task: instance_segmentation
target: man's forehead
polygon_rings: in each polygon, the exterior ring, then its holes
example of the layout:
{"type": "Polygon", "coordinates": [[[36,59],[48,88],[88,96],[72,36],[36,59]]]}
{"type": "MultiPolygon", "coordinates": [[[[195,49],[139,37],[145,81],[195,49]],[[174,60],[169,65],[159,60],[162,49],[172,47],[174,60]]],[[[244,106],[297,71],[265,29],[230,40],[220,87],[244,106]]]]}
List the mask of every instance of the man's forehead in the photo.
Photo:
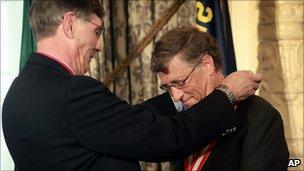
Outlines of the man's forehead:
{"type": "Polygon", "coordinates": [[[101,26],[103,26],[103,22],[101,18],[100,18],[95,14],[94,13],[90,15],[90,18],[95,21],[95,22],[101,26]]]}
{"type": "Polygon", "coordinates": [[[186,71],[184,70],[188,68],[192,66],[187,62],[184,60],[183,60],[179,57],[176,56],[174,57],[169,61],[168,62],[166,66],[167,66],[168,73],[177,73],[181,72],[182,73],[186,71]]]}
{"type": "Polygon", "coordinates": [[[170,61],[169,60],[166,66],[167,70],[166,74],[165,72],[159,72],[158,74],[161,80],[161,81],[166,82],[170,82],[178,80],[183,79],[183,78],[187,72],[189,72],[190,65],[186,62],[182,60],[177,57],[173,57],[170,61]]]}

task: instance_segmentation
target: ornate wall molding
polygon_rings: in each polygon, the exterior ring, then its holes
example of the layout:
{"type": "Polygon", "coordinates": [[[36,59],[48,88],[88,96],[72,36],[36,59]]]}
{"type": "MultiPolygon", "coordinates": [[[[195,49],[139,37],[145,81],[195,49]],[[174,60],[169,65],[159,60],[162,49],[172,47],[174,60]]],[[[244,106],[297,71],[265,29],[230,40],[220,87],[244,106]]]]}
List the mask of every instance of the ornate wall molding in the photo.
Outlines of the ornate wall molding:
{"type": "MultiPolygon", "coordinates": [[[[284,120],[285,131],[290,153],[290,158],[300,158],[303,162],[303,79],[303,7],[303,1],[260,1],[259,5],[260,13],[260,18],[258,26],[259,40],[258,54],[259,66],[258,70],[264,74],[264,80],[260,89],[260,95],[264,97],[274,105],[280,112],[284,120]]],[[[291,170],[303,170],[303,164],[298,168],[288,168],[291,170]]]]}

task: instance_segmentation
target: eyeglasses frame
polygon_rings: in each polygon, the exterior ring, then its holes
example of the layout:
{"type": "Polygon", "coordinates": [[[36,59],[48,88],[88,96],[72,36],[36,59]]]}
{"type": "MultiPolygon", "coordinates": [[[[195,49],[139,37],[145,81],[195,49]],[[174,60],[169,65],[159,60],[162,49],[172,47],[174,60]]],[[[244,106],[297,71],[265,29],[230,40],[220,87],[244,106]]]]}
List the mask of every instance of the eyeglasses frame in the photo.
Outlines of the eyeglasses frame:
{"type": "Polygon", "coordinates": [[[159,85],[161,86],[159,88],[162,90],[166,90],[164,91],[170,92],[171,87],[175,87],[179,89],[183,88],[186,84],[186,82],[193,72],[198,65],[199,67],[200,62],[200,61],[196,63],[191,70],[185,79],[181,81],[176,81],[175,83],[173,82],[166,84],[159,85]]]}
{"type": "Polygon", "coordinates": [[[97,26],[98,29],[100,33],[96,33],[96,36],[97,34],[99,39],[100,37],[103,33],[104,33],[105,29],[104,27],[98,24],[93,21],[92,21],[89,19],[83,19],[86,21],[96,26],[97,26]]]}

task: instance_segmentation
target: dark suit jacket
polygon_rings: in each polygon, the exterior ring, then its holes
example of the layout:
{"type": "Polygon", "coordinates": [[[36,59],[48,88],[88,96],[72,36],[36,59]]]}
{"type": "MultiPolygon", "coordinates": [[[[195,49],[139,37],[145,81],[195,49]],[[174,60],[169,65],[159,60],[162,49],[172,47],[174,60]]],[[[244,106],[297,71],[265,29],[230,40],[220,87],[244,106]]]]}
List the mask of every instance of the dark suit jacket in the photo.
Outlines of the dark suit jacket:
{"type": "MultiPolygon", "coordinates": [[[[218,142],[202,169],[202,171],[236,171],[240,170],[253,171],[283,171],[287,170],[289,155],[287,144],[285,139],[282,119],[278,111],[262,98],[257,96],[252,96],[238,105],[237,112],[242,120],[236,134],[232,134],[219,138],[218,142]]],[[[182,159],[175,162],[175,170],[184,171],[184,164],[182,159]]]]}
{"type": "Polygon", "coordinates": [[[168,95],[158,97],[158,104],[164,104],[159,108],[149,101],[134,107],[119,99],[114,95],[100,82],[85,76],[72,76],[58,63],[38,53],[33,53],[22,71],[12,84],[5,99],[3,106],[3,126],[4,136],[10,152],[15,163],[16,170],[48,170],[55,171],[82,170],[86,171],[97,170],[140,170],[138,160],[151,161],[159,161],[178,158],[189,154],[207,144],[213,139],[219,136],[223,131],[237,124],[237,117],[227,97],[219,91],[214,92],[204,100],[200,102],[192,108],[177,115],[166,117],[159,115],[160,108],[166,108],[165,112],[174,112],[174,105],[170,106],[171,100],[168,95]],[[214,108],[215,104],[221,104],[221,108],[214,108]]]}

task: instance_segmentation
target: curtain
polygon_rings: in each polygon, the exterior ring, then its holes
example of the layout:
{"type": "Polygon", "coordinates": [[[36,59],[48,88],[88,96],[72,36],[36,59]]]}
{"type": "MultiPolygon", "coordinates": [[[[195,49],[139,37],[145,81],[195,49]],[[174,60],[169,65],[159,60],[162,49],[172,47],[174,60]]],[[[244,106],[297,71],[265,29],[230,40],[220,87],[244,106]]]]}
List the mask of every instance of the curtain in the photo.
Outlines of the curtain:
{"type": "Polygon", "coordinates": [[[21,48],[20,59],[20,63],[19,72],[21,71],[25,64],[28,59],[28,55],[36,50],[36,45],[35,40],[33,36],[30,28],[28,14],[29,16],[30,7],[32,0],[24,0],[23,3],[23,20],[22,31],[21,48]]]}

